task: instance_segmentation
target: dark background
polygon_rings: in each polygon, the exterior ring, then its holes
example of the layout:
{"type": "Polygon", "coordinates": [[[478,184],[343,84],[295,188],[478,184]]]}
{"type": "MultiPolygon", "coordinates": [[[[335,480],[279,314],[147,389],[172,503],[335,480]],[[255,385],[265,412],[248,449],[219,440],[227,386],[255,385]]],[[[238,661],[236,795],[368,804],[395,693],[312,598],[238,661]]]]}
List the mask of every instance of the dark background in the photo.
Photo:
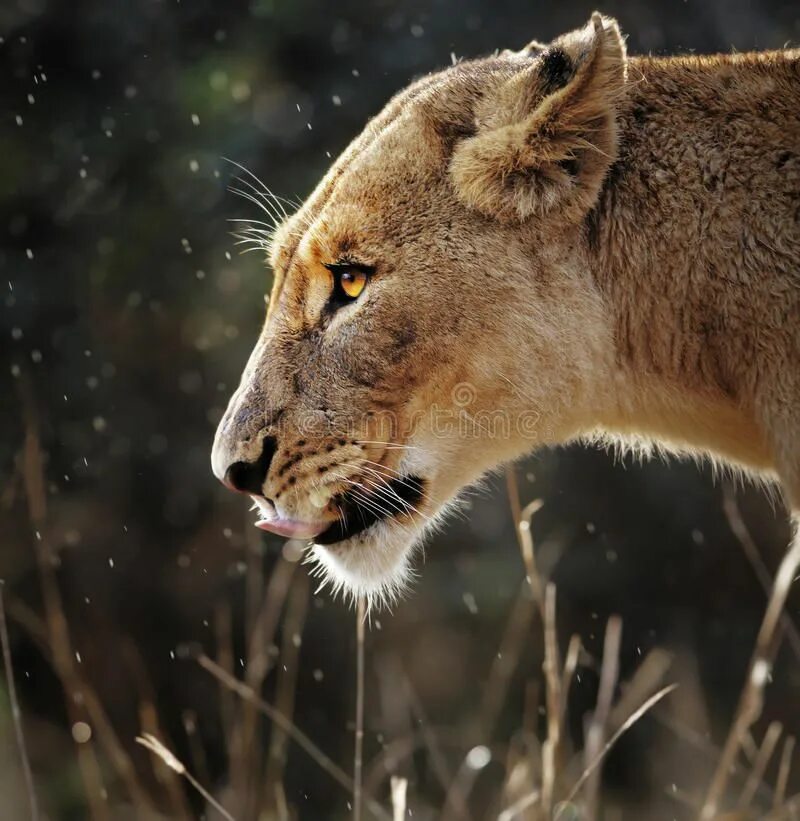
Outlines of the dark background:
{"type": "MultiPolygon", "coordinates": [[[[295,554],[254,530],[244,503],[218,486],[208,468],[213,431],[259,330],[271,277],[258,253],[238,255],[228,217],[261,218],[254,206],[226,191],[239,161],[261,177],[280,196],[301,198],[393,92],[452,59],[551,38],[586,21],[593,3],[465,0],[431,2],[229,0],[62,2],[3,0],[0,7],[0,565],[19,694],[38,796],[50,818],[200,816],[202,803],[132,740],[142,730],[156,733],[238,818],[349,818],[350,797],[299,748],[271,735],[269,722],[258,722],[246,748],[232,740],[242,706],[193,660],[200,648],[242,676],[255,614],[265,600],[282,616],[261,647],[272,663],[262,688],[344,771],[353,771],[356,617],[349,606],[314,592],[295,554]],[[52,644],[59,613],[65,614],[70,646],[52,644]],[[91,741],[77,745],[71,737],[79,721],[91,727],[91,741]]],[[[736,703],[766,598],[721,506],[730,481],[689,463],[644,463],[578,447],[539,454],[517,468],[522,501],[545,499],[533,527],[543,571],[557,583],[559,642],[578,631],[586,648],[570,698],[568,726],[578,749],[584,716],[594,705],[605,621],[614,612],[623,617],[621,680],[627,679],[654,646],[674,656],[665,680],[681,687],[622,740],[604,770],[607,818],[689,818],[706,786],[736,703]]],[[[469,801],[474,818],[496,817],[507,745],[518,740],[527,704],[541,679],[541,627],[528,602],[503,476],[469,496],[471,509],[429,544],[414,593],[391,613],[379,613],[367,631],[365,772],[382,750],[397,751],[423,727],[426,741],[413,752],[390,756],[387,769],[409,778],[409,805],[417,819],[439,818],[445,799],[441,765],[453,776],[471,746],[487,743],[498,758],[478,776],[469,801]]],[[[632,54],[775,48],[800,40],[800,13],[795,2],[609,2],[600,10],[618,17],[632,54]]],[[[739,507],[771,573],[788,538],[782,505],[756,490],[738,491],[739,507]]],[[[771,719],[798,730],[800,662],[785,644],[755,734],[757,742],[771,719]]],[[[24,819],[25,801],[5,688],[0,694],[0,815],[24,819]]],[[[388,807],[387,778],[376,778],[374,793],[388,807]]]]}

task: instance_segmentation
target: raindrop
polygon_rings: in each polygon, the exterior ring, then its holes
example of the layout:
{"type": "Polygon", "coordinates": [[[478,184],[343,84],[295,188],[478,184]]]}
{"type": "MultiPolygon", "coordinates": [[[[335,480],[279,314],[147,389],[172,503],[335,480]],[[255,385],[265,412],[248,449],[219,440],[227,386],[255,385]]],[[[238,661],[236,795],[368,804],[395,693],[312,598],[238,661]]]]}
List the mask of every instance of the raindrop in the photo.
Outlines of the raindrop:
{"type": "Polygon", "coordinates": [[[465,761],[467,766],[474,770],[479,770],[488,765],[491,760],[491,753],[487,746],[479,745],[471,749],[467,755],[465,761]]]}
{"type": "Polygon", "coordinates": [[[92,733],[91,728],[87,723],[79,721],[72,725],[71,732],[73,738],[76,743],[81,744],[87,743],[91,739],[92,733]]]}

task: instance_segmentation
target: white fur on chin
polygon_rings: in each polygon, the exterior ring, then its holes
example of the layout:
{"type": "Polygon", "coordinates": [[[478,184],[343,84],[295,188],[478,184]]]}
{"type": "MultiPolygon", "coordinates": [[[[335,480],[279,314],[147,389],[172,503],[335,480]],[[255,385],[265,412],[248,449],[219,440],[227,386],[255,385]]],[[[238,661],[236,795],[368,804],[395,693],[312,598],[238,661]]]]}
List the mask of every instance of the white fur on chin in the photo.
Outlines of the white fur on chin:
{"type": "Polygon", "coordinates": [[[416,516],[411,522],[392,519],[381,521],[349,540],[329,546],[312,544],[305,562],[315,565],[310,572],[323,579],[316,592],[328,587],[334,596],[341,594],[353,604],[363,597],[369,613],[373,608],[390,608],[405,594],[416,575],[412,562],[426,534],[436,529],[451,506],[447,505],[435,514],[431,519],[420,524],[416,516]]]}

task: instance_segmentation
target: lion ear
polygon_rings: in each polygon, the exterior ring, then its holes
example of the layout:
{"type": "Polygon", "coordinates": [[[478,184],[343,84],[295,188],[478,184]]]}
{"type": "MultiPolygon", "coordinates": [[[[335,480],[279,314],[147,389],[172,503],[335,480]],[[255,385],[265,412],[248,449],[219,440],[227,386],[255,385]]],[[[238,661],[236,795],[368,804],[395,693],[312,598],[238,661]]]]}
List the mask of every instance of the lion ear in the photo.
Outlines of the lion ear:
{"type": "Polygon", "coordinates": [[[626,88],[626,49],[616,21],[596,13],[585,27],[557,39],[520,71],[484,95],[475,109],[476,134],[456,144],[450,163],[450,175],[460,201],[489,216],[508,221],[520,221],[556,213],[570,221],[578,221],[595,204],[607,170],[616,157],[617,145],[616,108],[626,88]]]}

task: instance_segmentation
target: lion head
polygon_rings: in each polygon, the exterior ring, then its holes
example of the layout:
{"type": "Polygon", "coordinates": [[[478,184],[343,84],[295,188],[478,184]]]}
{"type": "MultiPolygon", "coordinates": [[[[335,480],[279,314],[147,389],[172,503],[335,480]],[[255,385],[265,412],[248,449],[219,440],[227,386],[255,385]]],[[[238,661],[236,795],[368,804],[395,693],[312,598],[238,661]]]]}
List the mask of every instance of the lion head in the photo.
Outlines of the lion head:
{"type": "Polygon", "coordinates": [[[420,80],[394,98],[336,162],[302,207],[278,226],[268,246],[274,282],[265,325],[217,431],[212,460],[215,474],[228,486],[255,499],[262,529],[312,542],[311,554],[333,585],[370,598],[396,595],[409,577],[414,549],[466,486],[493,467],[541,444],[563,441],[584,427],[588,396],[601,389],[595,373],[610,334],[601,299],[587,271],[585,225],[616,152],[616,108],[626,87],[626,57],[616,22],[595,14],[587,26],[553,42],[454,66],[420,80]]]}

